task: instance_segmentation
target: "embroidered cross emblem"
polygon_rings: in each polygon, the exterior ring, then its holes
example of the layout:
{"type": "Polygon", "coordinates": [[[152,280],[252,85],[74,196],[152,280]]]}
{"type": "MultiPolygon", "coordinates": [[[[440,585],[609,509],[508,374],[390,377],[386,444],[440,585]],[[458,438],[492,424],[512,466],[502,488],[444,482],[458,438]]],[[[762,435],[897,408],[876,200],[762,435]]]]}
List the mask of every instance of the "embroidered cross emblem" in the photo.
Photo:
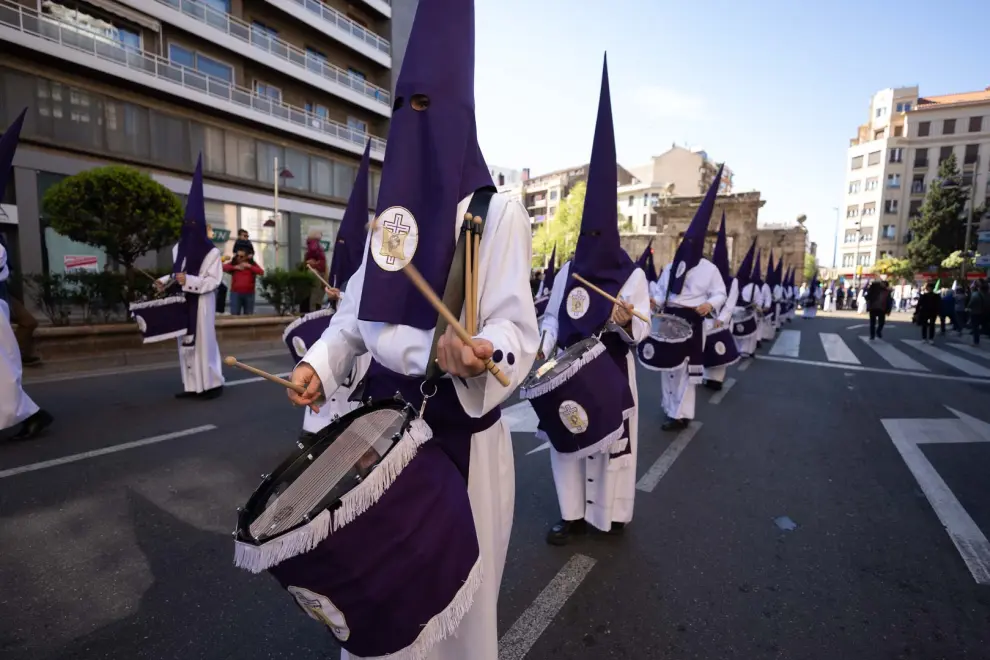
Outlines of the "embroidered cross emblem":
{"type": "Polygon", "coordinates": [[[386,262],[389,266],[394,265],[396,259],[401,261],[405,261],[404,249],[406,238],[408,237],[411,227],[403,223],[403,215],[397,212],[393,217],[383,222],[383,237],[380,251],[380,255],[386,257],[386,262]]]}

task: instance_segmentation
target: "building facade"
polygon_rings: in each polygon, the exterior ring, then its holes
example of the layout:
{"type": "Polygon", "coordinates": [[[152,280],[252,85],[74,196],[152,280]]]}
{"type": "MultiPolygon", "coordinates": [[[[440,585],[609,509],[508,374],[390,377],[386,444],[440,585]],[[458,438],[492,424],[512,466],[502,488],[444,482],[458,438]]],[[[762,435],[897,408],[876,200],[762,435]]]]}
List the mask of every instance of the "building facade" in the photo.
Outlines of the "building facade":
{"type": "MultiPolygon", "coordinates": [[[[312,229],[322,229],[325,243],[331,243],[349,197],[364,146],[371,140],[371,206],[375,203],[392,104],[393,62],[402,58],[393,46],[392,11],[402,12],[405,33],[411,28],[411,13],[401,0],[145,0],[0,0],[0,124],[7,126],[26,106],[28,111],[0,226],[15,247],[15,265],[22,273],[61,272],[68,256],[97,255],[101,268],[105,260],[99,250],[67,240],[46,226],[41,207],[46,189],[64,177],[104,164],[127,164],[143,170],[181,196],[187,193],[197,156],[203,156],[207,217],[216,242],[247,228],[264,267],[291,267],[301,260],[305,235],[312,229]]],[[[170,265],[170,254],[148,255],[148,262],[170,265]]],[[[398,34],[404,47],[408,34],[398,34]]]]}
{"type": "Polygon", "coordinates": [[[937,175],[940,163],[955,154],[962,176],[962,185],[970,191],[970,200],[979,207],[990,200],[990,87],[979,92],[922,97],[917,86],[881,90],[871,98],[868,122],[860,126],[848,149],[845,165],[847,174],[837,240],[837,274],[847,277],[870,273],[875,262],[886,255],[904,257],[910,237],[910,219],[919,214],[928,187],[937,175]]]}
{"type": "MultiPolygon", "coordinates": [[[[530,178],[528,169],[523,169],[523,179],[521,183],[521,197],[529,215],[534,229],[544,222],[554,217],[561,202],[578,183],[587,181],[589,164],[568,168],[536,176],[530,178]]],[[[630,184],[633,180],[631,173],[621,166],[617,166],[617,183],[619,187],[630,184]]]]}

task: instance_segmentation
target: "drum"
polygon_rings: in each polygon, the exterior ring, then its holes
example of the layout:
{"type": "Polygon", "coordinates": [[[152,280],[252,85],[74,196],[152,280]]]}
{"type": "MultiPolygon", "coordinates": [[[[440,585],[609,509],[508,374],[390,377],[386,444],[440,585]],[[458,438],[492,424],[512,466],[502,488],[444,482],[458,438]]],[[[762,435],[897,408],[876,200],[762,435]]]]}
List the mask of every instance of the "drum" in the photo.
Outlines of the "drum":
{"type": "Polygon", "coordinates": [[[266,570],[291,594],[305,614],[329,628],[344,649],[358,657],[426,657],[434,644],[455,632],[482,581],[480,555],[465,479],[439,444],[431,441],[431,429],[399,400],[364,406],[326,427],[268,475],[240,511],[236,531],[235,565],[255,573],[266,570]]]}
{"type": "Polygon", "coordinates": [[[759,325],[756,308],[750,306],[738,307],[733,310],[732,317],[732,334],[736,337],[743,339],[751,336],[757,332],[759,325]]]}
{"type": "Polygon", "coordinates": [[[703,364],[705,368],[722,367],[730,366],[740,360],[740,354],[733,336],[733,329],[728,326],[718,328],[706,329],[703,364]]]}
{"type": "Polygon", "coordinates": [[[289,349],[290,354],[296,363],[302,360],[309,348],[320,338],[331,322],[335,309],[327,308],[307,314],[295,320],[285,328],[282,339],[289,349]]]}
{"type": "Polygon", "coordinates": [[[133,303],[129,307],[129,311],[132,317],[136,320],[138,327],[144,338],[142,343],[152,343],[185,336],[187,334],[190,316],[185,296],[181,294],[159,299],[133,303]]]}
{"type": "Polygon", "coordinates": [[[691,354],[691,346],[689,340],[693,335],[693,330],[690,323],[684,319],[670,314],[660,313],[653,316],[651,334],[637,346],[637,357],[640,364],[647,369],[655,371],[668,371],[678,369],[688,362],[691,354]]]}
{"type": "Polygon", "coordinates": [[[539,419],[539,428],[559,454],[575,460],[609,451],[611,445],[621,439],[627,405],[632,398],[629,388],[629,380],[606,350],[605,346],[599,339],[591,337],[574,344],[553,359],[549,360],[523,382],[520,388],[520,399],[529,400],[539,419]]]}

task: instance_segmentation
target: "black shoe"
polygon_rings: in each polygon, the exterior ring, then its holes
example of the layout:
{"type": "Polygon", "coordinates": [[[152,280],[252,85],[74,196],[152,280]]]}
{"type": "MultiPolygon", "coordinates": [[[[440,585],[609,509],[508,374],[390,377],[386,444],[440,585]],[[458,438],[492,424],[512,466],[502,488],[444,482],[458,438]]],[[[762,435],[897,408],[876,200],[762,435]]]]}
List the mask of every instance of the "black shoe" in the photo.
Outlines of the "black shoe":
{"type": "Polygon", "coordinates": [[[23,422],[18,432],[11,439],[19,441],[32,439],[40,435],[42,431],[53,423],[54,419],[48,412],[40,409],[23,422]]]}
{"type": "Polygon", "coordinates": [[[758,349],[762,347],[762,340],[758,340],[757,345],[757,347],[758,349]]]}
{"type": "Polygon", "coordinates": [[[22,356],[21,361],[23,366],[40,366],[42,362],[40,357],[35,356],[22,356]]]}
{"type": "Polygon", "coordinates": [[[223,393],[223,386],[219,386],[211,389],[206,390],[199,394],[198,397],[203,400],[209,400],[219,398],[223,393]]]}
{"type": "Polygon", "coordinates": [[[624,534],[625,523],[617,522],[612,522],[610,530],[605,534],[616,536],[624,534]]]}
{"type": "Polygon", "coordinates": [[[703,382],[703,385],[707,388],[714,391],[720,391],[724,385],[720,382],[708,379],[703,382]]]}
{"type": "Polygon", "coordinates": [[[870,338],[871,341],[875,340],[875,335],[873,335],[871,334],[869,338],[870,338]]]}
{"type": "Polygon", "coordinates": [[[189,399],[196,398],[199,394],[195,392],[188,392],[184,391],[175,394],[174,397],[177,399],[189,399]]]}
{"type": "Polygon", "coordinates": [[[661,426],[661,430],[666,431],[678,431],[682,430],[688,426],[689,420],[685,419],[672,419],[669,420],[661,426]]]}
{"type": "Polygon", "coordinates": [[[878,330],[877,333],[877,338],[882,339],[883,336],[882,331],[878,330]]]}
{"type": "Polygon", "coordinates": [[[555,524],[550,530],[547,535],[546,540],[548,544],[558,546],[566,545],[569,541],[571,536],[585,534],[587,531],[587,525],[584,519],[570,521],[562,520],[555,524]]]}

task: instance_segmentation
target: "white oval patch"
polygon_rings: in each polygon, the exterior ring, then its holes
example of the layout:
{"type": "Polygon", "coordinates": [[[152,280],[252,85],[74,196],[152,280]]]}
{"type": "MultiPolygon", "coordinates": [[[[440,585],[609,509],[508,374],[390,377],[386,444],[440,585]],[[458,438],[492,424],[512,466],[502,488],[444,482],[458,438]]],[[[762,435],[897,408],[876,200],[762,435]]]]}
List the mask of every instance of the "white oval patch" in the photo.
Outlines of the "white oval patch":
{"type": "Polygon", "coordinates": [[[568,294],[567,301],[567,313],[569,317],[576,320],[582,318],[588,311],[590,304],[590,296],[587,290],[581,287],[576,287],[568,294]]]}
{"type": "Polygon", "coordinates": [[[399,271],[413,259],[418,246],[418,225],[412,213],[403,207],[395,206],[384,210],[375,221],[371,239],[371,255],[377,265],[385,271],[394,272],[399,271]]]}
{"type": "Polygon", "coordinates": [[[296,353],[300,356],[304,356],[308,350],[306,345],[304,341],[301,337],[297,336],[293,336],[291,342],[292,346],[296,353]]]}
{"type": "Polygon", "coordinates": [[[684,276],[686,269],[686,262],[682,261],[678,265],[675,276],[676,278],[680,278],[684,276]]]}
{"type": "Polygon", "coordinates": [[[715,352],[721,356],[725,354],[726,350],[725,344],[721,341],[717,341],[715,345],[715,352]]]}
{"type": "Polygon", "coordinates": [[[740,323],[736,325],[736,332],[738,333],[742,333],[744,330],[744,325],[740,323]]]}
{"type": "Polygon", "coordinates": [[[655,349],[652,343],[647,343],[643,345],[642,352],[644,359],[650,360],[654,357],[655,353],[655,349]]]}
{"type": "Polygon", "coordinates": [[[587,412],[582,406],[574,401],[568,400],[561,403],[558,409],[559,417],[566,428],[573,434],[579,434],[584,432],[588,429],[589,423],[587,412]]]}
{"type": "Polygon", "coordinates": [[[312,618],[325,624],[340,641],[347,641],[351,635],[343,614],[328,598],[322,595],[300,587],[290,586],[286,589],[295,599],[301,608],[312,618]]]}

